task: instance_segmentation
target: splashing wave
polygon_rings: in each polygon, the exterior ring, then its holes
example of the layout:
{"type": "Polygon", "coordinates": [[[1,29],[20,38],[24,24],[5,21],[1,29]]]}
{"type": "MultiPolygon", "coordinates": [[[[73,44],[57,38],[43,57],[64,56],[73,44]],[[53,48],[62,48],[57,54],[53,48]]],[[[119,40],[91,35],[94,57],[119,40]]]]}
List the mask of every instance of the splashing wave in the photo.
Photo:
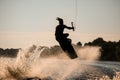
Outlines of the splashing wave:
{"type": "Polygon", "coordinates": [[[120,72],[120,63],[118,62],[104,62],[98,61],[98,60],[100,56],[100,47],[88,47],[90,46],[82,47],[78,47],[74,46],[78,56],[78,58],[72,60],[63,52],[59,46],[55,46],[50,48],[46,47],[33,45],[33,46],[30,47],[26,49],[23,49],[19,50],[19,52],[16,58],[10,58],[0,57],[0,80],[23,80],[31,77],[35,77],[39,78],[43,80],[72,80],[81,79],[86,80],[88,79],[93,80],[96,78],[102,79],[107,78],[109,79],[110,78],[114,79],[120,75],[119,70],[120,72]]]}

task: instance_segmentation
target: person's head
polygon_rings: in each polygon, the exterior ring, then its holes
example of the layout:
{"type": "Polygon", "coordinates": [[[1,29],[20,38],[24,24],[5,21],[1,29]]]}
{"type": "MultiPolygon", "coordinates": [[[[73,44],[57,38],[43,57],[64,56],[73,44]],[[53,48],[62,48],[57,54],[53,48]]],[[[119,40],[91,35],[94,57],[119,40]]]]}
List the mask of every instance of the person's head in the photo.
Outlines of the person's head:
{"type": "Polygon", "coordinates": [[[58,17],[55,19],[59,21],[59,25],[63,25],[63,19],[58,17]]]}

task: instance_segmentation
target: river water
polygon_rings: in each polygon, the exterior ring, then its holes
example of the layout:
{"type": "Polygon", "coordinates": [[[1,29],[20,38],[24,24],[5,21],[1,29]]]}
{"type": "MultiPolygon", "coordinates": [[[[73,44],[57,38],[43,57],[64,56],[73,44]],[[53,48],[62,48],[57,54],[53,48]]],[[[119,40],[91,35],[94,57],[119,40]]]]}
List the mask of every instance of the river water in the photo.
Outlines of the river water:
{"type": "Polygon", "coordinates": [[[35,78],[32,80],[37,80],[38,78],[42,80],[120,80],[120,62],[102,61],[98,61],[98,60],[100,56],[99,47],[88,47],[77,49],[77,53],[79,57],[75,59],[69,59],[66,54],[60,51],[59,50],[59,54],[55,55],[50,53],[57,50],[56,49],[52,50],[46,47],[37,46],[33,46],[26,49],[23,49],[19,50],[19,52],[16,58],[4,57],[0,57],[0,80],[25,80],[29,78],[35,78]],[[50,56],[51,55],[53,56],[50,56]]]}

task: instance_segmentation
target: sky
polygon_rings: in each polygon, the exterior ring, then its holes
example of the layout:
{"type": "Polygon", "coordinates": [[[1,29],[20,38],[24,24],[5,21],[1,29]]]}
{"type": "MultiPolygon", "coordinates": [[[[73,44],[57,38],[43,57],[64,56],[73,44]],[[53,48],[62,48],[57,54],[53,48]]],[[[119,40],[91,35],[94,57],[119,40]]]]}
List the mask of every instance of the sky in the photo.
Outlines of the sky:
{"type": "Polygon", "coordinates": [[[55,17],[59,17],[63,18],[65,25],[70,26],[71,26],[71,22],[73,21],[75,26],[76,26],[76,30],[74,31],[75,32],[66,30],[64,31],[69,33],[73,43],[76,44],[79,40],[83,43],[91,41],[97,38],[98,37],[103,37],[104,40],[109,41],[116,41],[120,40],[120,0],[0,0],[0,48],[22,48],[33,44],[47,46],[53,46],[57,44],[58,46],[58,42],[55,40],[54,31],[55,33],[55,28],[58,24],[58,22],[55,17]]]}

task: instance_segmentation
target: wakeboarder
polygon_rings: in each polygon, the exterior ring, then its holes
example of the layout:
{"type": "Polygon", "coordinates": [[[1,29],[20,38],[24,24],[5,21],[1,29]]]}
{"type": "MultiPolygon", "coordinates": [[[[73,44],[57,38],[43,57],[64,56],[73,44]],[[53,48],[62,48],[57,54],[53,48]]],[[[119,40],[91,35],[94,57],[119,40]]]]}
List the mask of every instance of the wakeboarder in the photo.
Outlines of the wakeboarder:
{"type": "Polygon", "coordinates": [[[67,33],[63,33],[65,28],[71,30],[75,31],[74,30],[73,24],[72,27],[67,27],[69,26],[64,25],[63,19],[58,17],[57,17],[56,21],[57,19],[59,21],[59,25],[56,26],[55,37],[56,39],[59,43],[63,51],[66,52],[71,59],[77,58],[77,55],[71,43],[72,41],[69,37],[68,39],[69,34],[67,33]]]}

